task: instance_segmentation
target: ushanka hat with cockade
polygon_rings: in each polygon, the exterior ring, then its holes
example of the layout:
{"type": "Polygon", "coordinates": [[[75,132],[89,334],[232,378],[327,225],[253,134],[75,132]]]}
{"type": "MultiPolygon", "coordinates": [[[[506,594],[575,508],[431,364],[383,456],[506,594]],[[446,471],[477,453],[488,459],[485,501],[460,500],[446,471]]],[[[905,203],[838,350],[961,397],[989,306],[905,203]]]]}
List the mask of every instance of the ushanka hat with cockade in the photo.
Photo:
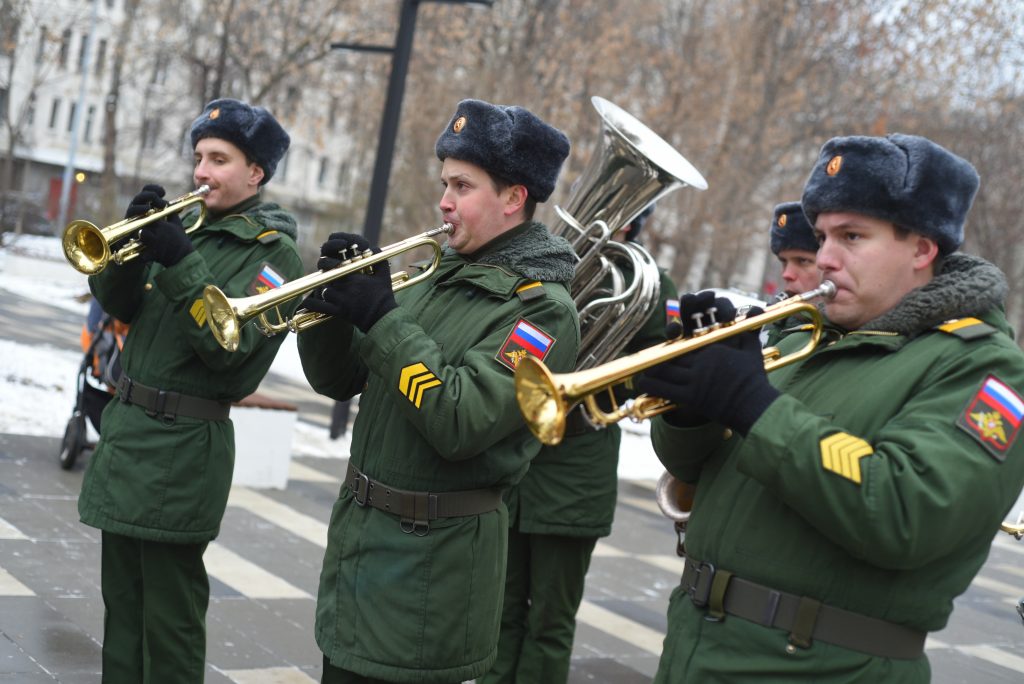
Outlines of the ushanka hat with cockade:
{"type": "Polygon", "coordinates": [[[480,100],[468,99],[458,103],[456,111],[436,142],[435,151],[441,161],[449,157],[475,164],[501,180],[525,186],[529,196],[540,202],[546,201],[553,191],[563,163],[569,154],[570,144],[566,134],[548,124],[526,109],[518,106],[495,105],[480,100]]]}
{"type": "Polygon", "coordinates": [[[770,228],[770,249],[776,256],[783,250],[793,249],[816,252],[818,248],[817,240],[799,202],[788,202],[777,205],[774,210],[772,222],[770,228]]]}
{"type": "Polygon", "coordinates": [[[227,140],[247,154],[250,159],[262,168],[264,175],[260,185],[267,183],[274,174],[277,165],[289,147],[290,139],[288,134],[268,110],[233,99],[224,98],[211,101],[191,125],[190,134],[193,150],[201,139],[212,137],[227,140]]]}
{"type": "Polygon", "coordinates": [[[970,163],[924,137],[894,133],[884,137],[851,136],[834,138],[825,143],[806,183],[802,198],[804,212],[812,225],[816,223],[818,215],[825,212],[853,212],[885,220],[935,240],[944,255],[953,252],[962,244],[965,219],[979,186],[979,175],[970,163]]]}

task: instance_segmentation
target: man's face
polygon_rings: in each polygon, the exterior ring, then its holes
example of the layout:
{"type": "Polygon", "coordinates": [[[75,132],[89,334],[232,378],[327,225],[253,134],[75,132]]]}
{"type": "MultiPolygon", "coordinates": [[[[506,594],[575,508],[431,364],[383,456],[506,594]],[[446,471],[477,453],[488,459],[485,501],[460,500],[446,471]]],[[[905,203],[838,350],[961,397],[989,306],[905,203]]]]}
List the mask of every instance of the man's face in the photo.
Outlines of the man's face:
{"type": "Polygon", "coordinates": [[[937,253],[935,241],[913,233],[901,237],[891,222],[853,213],[822,213],[817,218],[815,230],[820,246],[817,255],[817,266],[824,278],[836,284],[836,296],[826,303],[826,314],[831,321],[849,330],[854,330],[891,309],[910,291],[927,283],[931,276],[931,265],[937,253]]]}
{"type": "Polygon", "coordinates": [[[448,158],[442,163],[441,182],[444,189],[439,205],[444,221],[452,224],[453,232],[448,235],[448,244],[459,254],[471,254],[491,240],[519,223],[521,219],[515,204],[509,201],[517,186],[513,186],[500,192],[496,191],[490,176],[483,168],[469,162],[448,158]]]}
{"type": "Polygon", "coordinates": [[[785,284],[784,290],[787,295],[792,296],[814,289],[820,284],[821,276],[816,264],[816,252],[799,249],[783,249],[778,254],[778,258],[782,266],[782,277],[785,284]]]}
{"type": "Polygon", "coordinates": [[[197,187],[204,184],[209,185],[211,189],[205,200],[208,209],[212,211],[223,211],[256,194],[264,174],[262,168],[255,164],[247,162],[245,154],[235,145],[225,140],[217,138],[202,138],[196,145],[194,152],[194,167],[193,178],[197,187]]]}

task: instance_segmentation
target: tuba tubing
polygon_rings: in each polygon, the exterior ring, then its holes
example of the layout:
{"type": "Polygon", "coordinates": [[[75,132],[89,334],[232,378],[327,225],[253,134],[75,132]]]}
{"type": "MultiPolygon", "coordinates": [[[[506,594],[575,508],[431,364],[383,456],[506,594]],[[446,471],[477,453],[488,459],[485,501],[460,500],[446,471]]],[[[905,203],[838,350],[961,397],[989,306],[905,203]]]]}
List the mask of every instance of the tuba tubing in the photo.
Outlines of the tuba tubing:
{"type": "Polygon", "coordinates": [[[559,445],[564,434],[567,414],[577,404],[584,402],[590,422],[605,426],[629,417],[637,421],[647,419],[671,409],[673,405],[661,399],[642,395],[620,407],[613,402],[613,411],[603,412],[597,405],[596,394],[624,383],[640,372],[676,357],[739,334],[758,329],[769,323],[803,312],[809,315],[813,323],[811,338],[801,349],[781,357],[775,348],[764,349],[765,370],[769,372],[811,355],[823,335],[823,321],[820,311],[809,301],[818,297],[831,298],[835,293],[835,285],[826,279],[819,287],[767,307],[760,315],[737,318],[733,323],[713,327],[709,332],[688,338],[670,340],[590,369],[555,375],[539,360],[527,355],[517,368],[514,376],[518,405],[531,432],[545,445],[559,445]]]}
{"type": "Polygon", "coordinates": [[[441,226],[383,248],[377,253],[368,252],[344,262],[335,268],[308,274],[266,292],[246,297],[230,298],[215,285],[206,285],[203,295],[209,327],[218,343],[227,351],[236,351],[240,343],[242,327],[254,319],[258,319],[257,326],[264,335],[271,336],[289,330],[296,333],[303,331],[327,319],[328,315],[303,309],[295,312],[290,318],[271,322],[265,315],[271,310],[289,301],[303,297],[337,279],[350,275],[419,247],[429,247],[434,251],[431,266],[412,278],[405,272],[392,273],[392,289],[398,291],[430,277],[440,262],[441,248],[432,238],[437,235],[450,233],[453,225],[446,223],[441,226]]]}
{"type": "Polygon", "coordinates": [[[195,222],[184,233],[189,234],[199,229],[205,221],[207,211],[204,198],[210,191],[209,185],[203,185],[195,190],[171,201],[162,209],[152,209],[142,215],[127,218],[103,228],[84,220],[75,220],[68,224],[62,236],[62,247],[65,257],[74,268],[83,274],[92,275],[101,272],[111,260],[119,265],[137,257],[144,246],[139,238],[130,239],[116,251],[111,250],[110,245],[138,231],[144,226],[185,210],[194,204],[198,204],[200,213],[195,222]]]}

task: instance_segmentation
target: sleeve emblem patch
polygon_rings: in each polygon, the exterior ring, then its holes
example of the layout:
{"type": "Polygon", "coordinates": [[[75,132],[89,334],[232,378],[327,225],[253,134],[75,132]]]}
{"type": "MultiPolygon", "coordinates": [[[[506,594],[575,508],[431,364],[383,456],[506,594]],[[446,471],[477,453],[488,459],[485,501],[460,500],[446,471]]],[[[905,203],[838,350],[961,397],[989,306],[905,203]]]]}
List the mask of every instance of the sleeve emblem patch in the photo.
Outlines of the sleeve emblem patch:
{"type": "Polygon", "coordinates": [[[682,324],[680,310],[679,299],[667,299],[665,303],[666,311],[666,325],[675,323],[680,325],[682,324]]]}
{"type": "Polygon", "coordinates": [[[976,440],[998,461],[1003,461],[1007,452],[1015,440],[1024,416],[1024,400],[1010,387],[990,374],[985,380],[957,419],[956,424],[976,440]]]}
{"type": "Polygon", "coordinates": [[[519,319],[497,353],[495,357],[501,364],[514,371],[518,365],[527,355],[531,355],[543,361],[556,341],[557,340],[524,319],[519,319]]]}
{"type": "Polygon", "coordinates": [[[840,432],[831,435],[820,442],[821,459],[823,468],[860,485],[862,481],[861,459],[874,453],[870,444],[859,438],[844,432],[840,432]]]}
{"type": "Polygon", "coordinates": [[[423,395],[427,390],[442,384],[441,380],[420,361],[402,368],[399,381],[399,390],[418,410],[421,406],[423,395]]]}
{"type": "Polygon", "coordinates": [[[269,290],[278,288],[286,281],[268,262],[264,262],[256,276],[246,289],[246,293],[250,295],[260,294],[269,290]]]}

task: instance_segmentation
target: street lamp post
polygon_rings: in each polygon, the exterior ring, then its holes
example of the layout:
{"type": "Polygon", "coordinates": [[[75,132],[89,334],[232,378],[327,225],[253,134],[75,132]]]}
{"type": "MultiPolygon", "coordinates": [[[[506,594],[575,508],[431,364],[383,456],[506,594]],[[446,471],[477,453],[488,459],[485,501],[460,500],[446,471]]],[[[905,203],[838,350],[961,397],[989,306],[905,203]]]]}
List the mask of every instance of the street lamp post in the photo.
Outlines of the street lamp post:
{"type": "Polygon", "coordinates": [[[399,123],[406,78],[411,55],[418,8],[424,2],[440,2],[448,4],[480,4],[490,7],[494,0],[402,0],[398,30],[394,46],[368,46],[346,43],[332,43],[332,49],[347,49],[392,54],[392,65],[381,126],[374,169],[363,228],[363,234],[371,244],[379,243],[381,227],[395,144],[399,123]]]}

